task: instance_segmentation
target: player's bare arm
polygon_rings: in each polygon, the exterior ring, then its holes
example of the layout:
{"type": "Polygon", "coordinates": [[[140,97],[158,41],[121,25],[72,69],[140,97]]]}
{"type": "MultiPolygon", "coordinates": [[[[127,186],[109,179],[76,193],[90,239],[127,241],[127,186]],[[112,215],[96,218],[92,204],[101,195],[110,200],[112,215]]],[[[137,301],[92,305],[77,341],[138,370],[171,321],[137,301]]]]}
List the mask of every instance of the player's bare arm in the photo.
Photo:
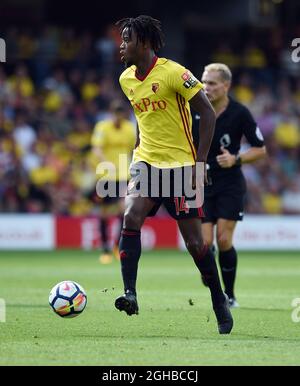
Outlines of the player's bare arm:
{"type": "Polygon", "coordinates": [[[135,148],[136,148],[138,147],[140,143],[140,139],[139,130],[138,124],[136,124],[136,139],[135,148]]]}
{"type": "Polygon", "coordinates": [[[197,161],[199,162],[203,161],[206,162],[208,154],[214,133],[216,119],[216,115],[214,110],[210,102],[204,92],[201,90],[189,101],[190,105],[201,117],[199,125],[199,138],[201,138],[197,152],[197,161]]]}
{"type": "Polygon", "coordinates": [[[217,157],[217,161],[222,168],[230,168],[239,163],[243,164],[248,163],[252,163],[265,157],[267,153],[266,148],[265,146],[261,147],[252,147],[244,153],[236,155],[235,154],[231,154],[226,148],[222,147],[221,148],[222,154],[218,156],[217,157]]]}
{"type": "MultiPolygon", "coordinates": [[[[199,125],[199,138],[201,138],[197,152],[197,162],[205,162],[206,164],[207,157],[212,140],[214,133],[216,119],[216,115],[214,110],[212,106],[204,92],[201,89],[189,102],[191,106],[201,117],[199,125]]],[[[204,183],[208,184],[206,169],[206,166],[204,169],[204,183]]],[[[193,171],[193,182],[192,180],[193,188],[195,185],[195,168],[193,171]]]]}

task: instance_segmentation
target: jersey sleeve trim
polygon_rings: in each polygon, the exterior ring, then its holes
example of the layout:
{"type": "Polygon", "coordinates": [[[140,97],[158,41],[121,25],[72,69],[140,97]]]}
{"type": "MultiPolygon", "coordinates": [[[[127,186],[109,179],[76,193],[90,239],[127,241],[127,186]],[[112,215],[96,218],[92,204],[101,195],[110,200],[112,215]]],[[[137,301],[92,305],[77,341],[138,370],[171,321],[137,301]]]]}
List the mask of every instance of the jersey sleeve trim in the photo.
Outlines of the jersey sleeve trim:
{"type": "Polygon", "coordinates": [[[196,153],[195,148],[193,144],[193,142],[191,138],[191,134],[189,129],[188,118],[185,111],[185,101],[183,97],[180,94],[176,93],[176,97],[177,103],[181,118],[185,133],[186,136],[191,149],[192,154],[195,162],[196,160],[196,153]]]}

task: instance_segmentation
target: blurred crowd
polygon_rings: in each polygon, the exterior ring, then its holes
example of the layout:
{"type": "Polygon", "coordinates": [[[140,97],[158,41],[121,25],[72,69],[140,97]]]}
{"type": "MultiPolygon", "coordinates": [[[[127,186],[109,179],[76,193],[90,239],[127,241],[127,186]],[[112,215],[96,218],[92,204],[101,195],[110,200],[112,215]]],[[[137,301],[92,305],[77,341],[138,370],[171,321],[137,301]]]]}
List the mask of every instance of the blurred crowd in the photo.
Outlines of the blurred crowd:
{"type": "MultiPolygon", "coordinates": [[[[99,213],[98,203],[94,198],[96,180],[95,163],[90,145],[91,135],[96,122],[109,118],[109,104],[116,99],[124,99],[118,84],[118,78],[123,68],[119,58],[120,37],[117,30],[110,25],[100,38],[87,32],[77,36],[71,28],[62,29],[46,26],[39,36],[34,35],[28,30],[11,29],[6,32],[7,62],[0,67],[0,212],[26,212],[35,213],[46,212],[69,215],[83,215],[99,213]]],[[[291,61],[287,60],[285,51],[280,52],[280,75],[274,82],[274,73],[269,71],[266,53],[253,43],[248,46],[248,69],[241,66],[238,55],[224,45],[220,45],[207,61],[223,61],[233,69],[234,77],[232,95],[251,109],[265,138],[269,158],[254,165],[243,165],[248,187],[246,212],[260,214],[300,214],[300,72],[291,61]]],[[[133,119],[128,102],[128,118],[133,119]]]]}

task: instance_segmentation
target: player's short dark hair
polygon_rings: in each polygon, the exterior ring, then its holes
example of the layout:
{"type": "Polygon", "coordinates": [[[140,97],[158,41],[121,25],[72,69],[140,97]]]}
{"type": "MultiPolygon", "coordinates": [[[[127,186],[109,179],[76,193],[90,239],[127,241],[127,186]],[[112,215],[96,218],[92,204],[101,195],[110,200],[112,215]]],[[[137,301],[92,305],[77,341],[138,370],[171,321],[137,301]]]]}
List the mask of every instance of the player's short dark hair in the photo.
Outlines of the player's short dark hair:
{"type": "Polygon", "coordinates": [[[150,42],[151,46],[156,54],[164,45],[164,36],[161,27],[161,22],[158,20],[146,15],[141,15],[135,18],[126,18],[119,20],[116,24],[119,28],[121,34],[125,28],[128,28],[129,37],[131,37],[131,32],[134,31],[137,37],[137,41],[143,43],[150,42]]]}

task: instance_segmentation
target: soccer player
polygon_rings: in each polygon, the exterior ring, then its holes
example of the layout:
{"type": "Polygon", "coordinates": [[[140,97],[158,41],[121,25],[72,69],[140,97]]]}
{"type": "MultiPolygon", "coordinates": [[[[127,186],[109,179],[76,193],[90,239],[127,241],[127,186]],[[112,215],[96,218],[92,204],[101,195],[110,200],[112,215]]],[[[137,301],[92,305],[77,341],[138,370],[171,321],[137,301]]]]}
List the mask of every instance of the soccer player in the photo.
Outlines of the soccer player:
{"type": "MultiPolygon", "coordinates": [[[[202,231],[205,242],[211,247],[214,240],[214,226],[216,226],[216,236],[219,253],[219,262],[226,293],[232,308],[239,306],[235,298],[234,288],[237,266],[237,253],[233,245],[233,237],[237,221],[242,221],[244,212],[244,202],[246,191],[246,183],[241,168],[242,164],[251,163],[260,159],[265,156],[266,150],[261,132],[248,109],[230,97],[228,95],[232,79],[231,71],[225,64],[213,63],[205,67],[202,77],[205,93],[212,104],[217,116],[215,132],[208,155],[207,162],[208,174],[210,182],[205,188],[204,211],[205,215],[202,226],[202,231]],[[244,135],[251,147],[244,152],[240,154],[241,141],[244,135]]],[[[202,118],[196,113],[194,117],[194,138],[197,145],[197,127],[202,118]]]]}
{"type": "Polygon", "coordinates": [[[111,263],[114,255],[119,259],[118,247],[119,237],[116,238],[112,251],[112,249],[109,243],[108,231],[109,219],[113,217],[119,217],[120,223],[120,232],[122,228],[124,209],[124,199],[120,198],[125,192],[120,191],[122,183],[127,181],[129,177],[127,167],[119,168],[119,156],[123,154],[127,157],[129,165],[136,140],[135,129],[133,123],[126,118],[126,114],[125,107],[121,101],[115,100],[110,104],[111,119],[98,122],[95,126],[91,140],[92,150],[95,156],[97,164],[101,162],[111,163],[112,168],[115,168],[115,176],[112,170],[107,179],[116,181],[116,189],[117,197],[112,197],[108,196],[101,199],[100,203],[101,219],[99,223],[103,252],[100,256],[99,261],[103,264],[107,264],[111,263]]]}
{"type": "MultiPolygon", "coordinates": [[[[157,57],[157,53],[163,44],[163,36],[160,22],[149,16],[139,16],[135,18],[126,18],[118,22],[122,39],[120,49],[121,59],[127,68],[120,76],[120,86],[131,103],[138,123],[138,141],[134,154],[128,191],[125,201],[124,223],[119,245],[122,273],[125,293],[116,299],[115,307],[129,315],[138,314],[136,284],[138,264],[141,253],[141,240],[140,231],[146,217],[154,214],[163,203],[170,215],[176,220],[188,250],[210,290],[213,307],[217,319],[219,334],[229,334],[233,326],[233,321],[228,304],[228,299],[222,290],[214,256],[202,239],[201,228],[202,209],[189,207],[186,195],[165,197],[162,193],[157,197],[151,193],[148,197],[131,193],[138,184],[138,177],[150,170],[158,170],[161,177],[163,170],[161,165],[178,166],[182,170],[188,165],[195,170],[195,162],[205,162],[214,132],[215,114],[211,105],[202,89],[202,84],[185,68],[172,60],[157,57]],[[191,128],[192,119],[189,104],[201,115],[199,130],[201,140],[198,150],[193,147],[191,128]]],[[[178,170],[174,167],[174,175],[178,170]]],[[[152,182],[148,184],[150,190],[152,182]]]]}

